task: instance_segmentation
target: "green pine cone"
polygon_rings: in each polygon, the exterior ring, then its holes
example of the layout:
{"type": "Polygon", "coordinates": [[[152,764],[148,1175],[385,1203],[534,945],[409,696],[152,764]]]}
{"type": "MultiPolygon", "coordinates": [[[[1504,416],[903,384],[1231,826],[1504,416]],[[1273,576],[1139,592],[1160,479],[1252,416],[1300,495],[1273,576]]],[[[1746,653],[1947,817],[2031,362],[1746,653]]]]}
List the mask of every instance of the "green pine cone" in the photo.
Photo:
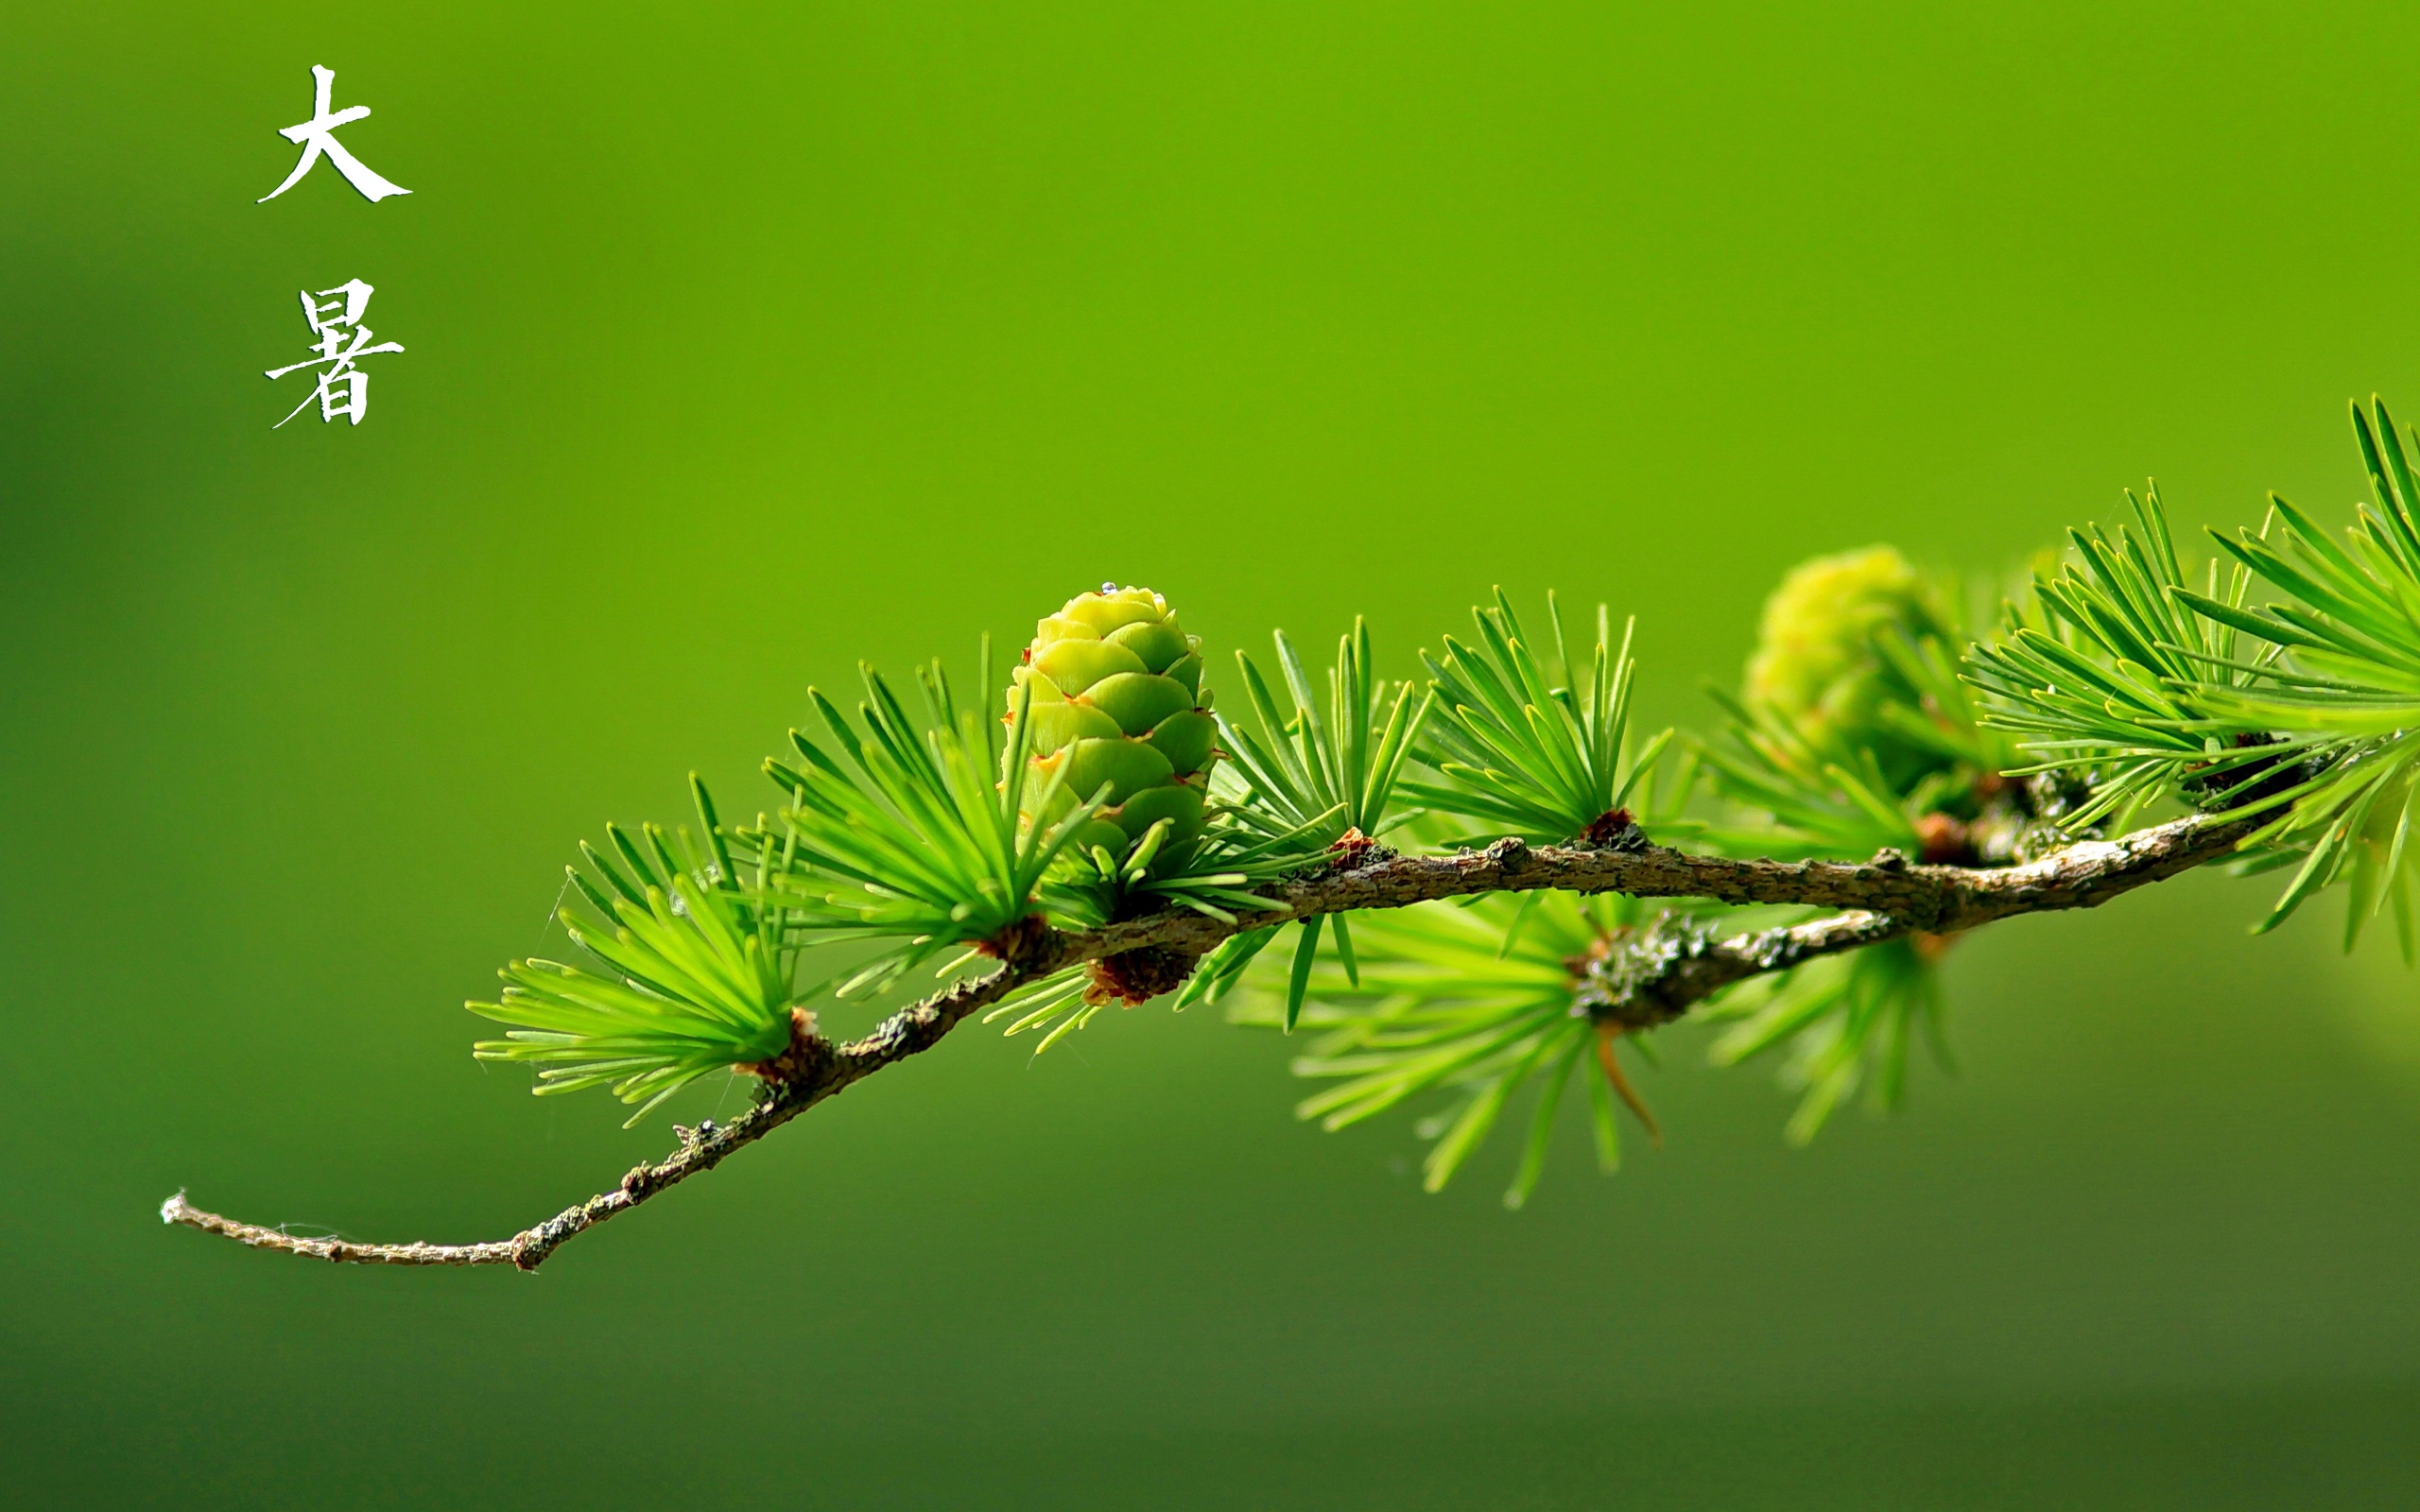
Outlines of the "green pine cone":
{"type": "Polygon", "coordinates": [[[1171,826],[1153,865],[1159,870],[1188,857],[1203,828],[1215,731],[1197,638],[1183,633],[1162,596],[1147,589],[1106,586],[1098,593],[1086,592],[1040,623],[1008,696],[1012,728],[1022,689],[1031,689],[1028,804],[1038,801],[1053,775],[1066,776],[1046,812],[1024,814],[1028,823],[1054,824],[1108,783],[1107,801],[1073,838],[1086,852],[1098,845],[1121,858],[1161,819],[1171,826]]]}
{"type": "Polygon", "coordinates": [[[1788,716],[1817,750],[1843,754],[1870,748],[1894,788],[1903,793],[1944,762],[1939,754],[1905,739],[1879,723],[1879,711],[1887,702],[1915,702],[1913,692],[1876,649],[1876,636],[1893,627],[1915,639],[1948,634],[1937,593],[1926,577],[1891,546],[1809,559],[1790,571],[1764,605],[1757,648],[1748,664],[1745,696],[1788,716]]]}

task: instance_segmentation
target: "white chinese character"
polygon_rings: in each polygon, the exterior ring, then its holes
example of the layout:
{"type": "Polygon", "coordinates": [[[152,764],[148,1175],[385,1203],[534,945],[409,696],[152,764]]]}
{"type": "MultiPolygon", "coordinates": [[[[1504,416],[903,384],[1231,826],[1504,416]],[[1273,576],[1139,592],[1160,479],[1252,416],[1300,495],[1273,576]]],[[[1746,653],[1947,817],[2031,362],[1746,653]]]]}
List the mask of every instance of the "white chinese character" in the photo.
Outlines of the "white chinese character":
{"type": "Polygon", "coordinates": [[[372,114],[367,106],[331,112],[332,70],[315,64],[312,69],[316,87],[314,118],[306,122],[279,130],[279,134],[305,148],[299,162],[285,181],[256,203],[277,197],[301,180],[322,156],[328,158],[352,186],[373,203],[387,197],[411,193],[374,172],[349,152],[335,137],[335,129],[372,114]]]}
{"type": "Polygon", "coordinates": [[[325,423],[342,416],[357,426],[366,414],[368,374],[355,369],[355,359],[369,354],[405,352],[404,346],[390,341],[371,345],[374,334],[360,322],[374,287],[356,279],[332,289],[299,294],[308,323],[319,339],[314,348],[319,356],[265,373],[271,381],[301,369],[327,364],[317,375],[316,390],[274,427],[278,428],[300,414],[317,399],[325,423]]]}

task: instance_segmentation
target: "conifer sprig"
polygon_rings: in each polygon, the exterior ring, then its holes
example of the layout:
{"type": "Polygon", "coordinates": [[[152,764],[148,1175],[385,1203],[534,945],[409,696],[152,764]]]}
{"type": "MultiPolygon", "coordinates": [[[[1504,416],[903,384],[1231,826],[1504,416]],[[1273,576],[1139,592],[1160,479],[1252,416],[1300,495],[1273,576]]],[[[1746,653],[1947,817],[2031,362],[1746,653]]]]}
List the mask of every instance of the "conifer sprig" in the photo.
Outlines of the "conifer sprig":
{"type": "MultiPolygon", "coordinates": [[[[1376,676],[1367,623],[1357,617],[1354,630],[1340,639],[1324,700],[1318,696],[1291,641],[1280,630],[1272,638],[1292,713],[1284,715],[1263,675],[1246,652],[1237,651],[1238,672],[1258,730],[1219,716],[1221,745],[1229,759],[1219,779],[1237,824],[1305,851],[1296,863],[1362,849],[1409,816],[1392,808],[1398,783],[1433,705],[1434,693],[1418,694],[1409,682],[1390,686],[1376,676]]],[[[1264,929],[1234,936],[1204,959],[1178,996],[1177,1007],[1221,995],[1283,929],[1264,929]]],[[[1323,926],[1347,977],[1358,976],[1349,915],[1305,919],[1297,927],[1286,1023],[1299,1008],[1323,926]]]]}
{"type": "MultiPolygon", "coordinates": [[[[1054,926],[1085,929],[1106,922],[1115,914],[1115,899],[1144,913],[1186,910],[1228,923],[1266,906],[1267,899],[1249,889],[1297,874],[1320,858],[1308,846],[1309,828],[1264,833],[1237,825],[1219,814],[1201,837],[1187,869],[1163,878],[1149,874],[1150,846],[1139,847],[1125,875],[1104,882],[1098,868],[1115,864],[1106,856],[1094,856],[1088,868],[1046,881],[1041,890],[1054,926]]],[[[1038,1056],[1091,1022],[1112,1002],[1132,1003],[1103,988],[1087,967],[1074,967],[1029,981],[984,1014],[983,1023],[1010,1019],[1004,1035],[1041,1034],[1033,1053],[1038,1056]]],[[[1180,1010],[1193,1001],[1219,953],[1215,951],[1187,976],[1173,1005],[1180,1010]]],[[[1241,939],[1265,941],[1273,931],[1261,929],[1223,941],[1220,952],[1241,939]]]]}
{"type": "Polygon", "coordinates": [[[2338,541],[2301,510],[2273,494],[2273,534],[2212,535],[2239,567],[2289,595],[2289,601],[2250,609],[2181,595],[2204,616],[2269,641],[2283,653],[2259,668],[2260,675],[2205,687],[2201,694],[2218,716],[2265,731],[2268,782],[2237,782],[2224,796],[2237,813],[2276,812],[2245,845],[2302,856],[2302,864],[2261,929],[2273,928],[2318,890],[2341,880],[2350,884],[2345,945],[2350,950],[2367,920],[2392,902],[2406,960],[2416,954],[2410,896],[2419,857],[2408,846],[2420,770],[2420,527],[2413,510],[2420,502],[2399,437],[2383,404],[2374,400],[2374,417],[2352,407],[2357,441],[2377,495],[2338,541]]]}
{"type": "Polygon", "coordinates": [[[2033,582],[2036,613],[2011,616],[2001,638],[1971,648],[1969,677],[1990,698],[1985,723],[2014,734],[2036,761],[2012,774],[2066,770],[2085,775],[2095,794],[2071,818],[2079,827],[2113,816],[2119,826],[2162,798],[2179,795],[2189,779],[2204,792],[2224,794],[2232,771],[2274,761],[2254,747],[2265,738],[2256,723],[2228,712],[2221,694],[2270,677],[2273,650],[2244,657],[2238,634],[2251,573],[2240,565],[2221,579],[2218,561],[2208,563],[2200,593],[2188,586],[2156,488],[2125,494],[2135,520],[2109,533],[2095,525],[2070,531],[2076,559],[2033,582]]]}
{"type": "Polygon", "coordinates": [[[1781,1080],[1804,1094],[1785,1131],[1789,1143],[1805,1145],[1864,1082],[1875,1112],[1894,1112],[1903,1102],[1912,1040],[1921,1030],[1945,1069],[1951,1064],[1943,1031],[1944,995],[1936,962],[1943,941],[1920,937],[1891,940],[1752,981],[1718,999],[1707,1020],[1733,1022],[1709,1047],[1710,1062],[1732,1067],[1787,1043],[1789,1051],[1781,1080]]]}
{"type": "Polygon", "coordinates": [[[1367,623],[1357,617],[1353,631],[1340,639],[1335,665],[1326,673],[1326,697],[1318,696],[1293,644],[1282,630],[1272,635],[1279,665],[1292,713],[1283,715],[1265,678],[1247,653],[1236,652],[1237,670],[1258,729],[1219,716],[1221,747],[1229,762],[1218,770],[1236,784],[1235,810],[1243,820],[1271,833],[1296,833],[1314,850],[1323,850],[1354,832],[1377,839],[1401,816],[1390,812],[1396,785],[1429,713],[1435,694],[1418,695],[1411,683],[1389,684],[1375,675],[1367,623]]]}
{"type": "MultiPolygon", "coordinates": [[[[1322,1031],[1292,1064],[1295,1074],[1337,1083],[1297,1105],[1298,1116],[1338,1131],[1429,1093],[1443,1092],[1447,1105],[1416,1125],[1432,1145],[1424,1162],[1424,1186],[1442,1191],[1520,1098],[1530,1098],[1521,1149],[1504,1201],[1515,1209],[1525,1204],[1544,1169],[1560,1103],[1575,1074],[1586,1083],[1599,1167],[1609,1173],[1618,1168],[1620,1141],[1613,1106],[1618,1097],[1645,1115],[1615,1055],[1612,1025],[1598,1025],[1575,1003],[1584,965],[1636,930],[1643,911],[1636,900],[1540,891],[1519,898],[1487,897],[1466,907],[1433,902],[1366,919],[1357,976],[1328,961],[1313,966],[1302,1024],[1322,1031]]],[[[1228,1009],[1231,1022],[1290,1028],[1286,1003],[1273,985],[1239,995],[1228,1009]]]]}
{"type": "Polygon", "coordinates": [[[986,686],[975,707],[959,707],[939,662],[918,671],[926,719],[914,721],[882,677],[865,666],[861,734],[819,690],[808,693],[833,753],[802,730],[790,732],[798,761],[769,760],[766,770],[789,796],[778,831],[758,831],[749,838],[767,864],[766,905],[804,941],[882,941],[886,948],[839,985],[843,995],[886,986],[915,966],[966,944],[994,939],[1036,911],[1042,880],[1099,805],[1103,793],[1082,795],[1055,823],[1020,825],[1020,805],[1047,808],[1057,801],[1064,770],[1042,779],[1038,795],[1026,755],[1030,721],[1016,721],[1011,731],[979,713],[994,700],[985,644],[986,686]]]}
{"type": "Polygon", "coordinates": [[[1698,748],[1719,794],[1758,818],[1713,825],[1707,838],[1726,850],[1791,859],[1867,856],[1888,848],[1917,855],[1923,849],[1913,820],[1867,747],[1843,752],[1820,748],[1799,724],[1768,704],[1746,702],[1720,689],[1708,692],[1731,717],[1725,743],[1698,748]]]}
{"type": "MultiPolygon", "coordinates": [[[[1600,1167],[1610,1173],[1618,1165],[1619,1139],[1612,1105],[1623,1101],[1652,1134],[1653,1119],[1632,1088],[1616,1049],[1620,1026],[1595,1022],[1580,996],[1591,971],[1662,919],[1698,923],[1725,910],[1686,902],[1656,911],[1636,898],[1533,890],[1363,915],[1375,936],[1357,951],[1367,966],[1320,960],[1239,959],[1219,990],[1245,986],[1229,1004],[1230,1022],[1293,1031],[1298,1020],[1325,1031],[1291,1064],[1296,1075],[1348,1080],[1299,1105],[1298,1114],[1334,1131],[1440,1089],[1449,1094],[1449,1106],[1414,1125],[1421,1137],[1434,1142],[1424,1167],[1428,1191],[1443,1189],[1527,1088],[1537,1088],[1507,1206],[1525,1204],[1544,1166],[1555,1108],[1582,1057],[1600,1167]]],[[[1658,835],[1678,827],[1696,788],[1695,756],[1685,751],[1666,779],[1649,775],[1634,792],[1642,827],[1658,835]]],[[[1431,845],[1448,840],[1450,824],[1429,814],[1416,818],[1400,833],[1431,845]]],[[[1642,1034],[1630,1042],[1652,1063],[1652,1041],[1642,1034]]]]}
{"type": "Polygon", "coordinates": [[[592,967],[533,959],[512,962],[500,972],[507,984],[498,1001],[469,1003],[471,1011],[514,1026],[502,1040],[478,1041],[473,1053],[479,1059],[535,1063],[542,1095],[606,1085],[625,1103],[639,1104],[627,1127],[688,1083],[714,1071],[777,1058],[791,1043],[794,996],[781,926],[736,885],[704,786],[691,778],[706,841],[702,846],[684,829],[670,834],[652,825],[644,828],[645,850],[616,826],[608,826],[608,839],[619,861],[583,846],[594,879],[574,868],[570,877],[596,918],[566,910],[561,920],[592,967]]]}
{"type": "Polygon", "coordinates": [[[2200,592],[2185,584],[2155,493],[2135,504],[2139,531],[2077,533],[2082,562],[2040,585],[2039,601],[2066,635],[2031,627],[1971,654],[1972,679],[1993,697],[1993,722],[2021,733],[2040,767],[2081,772],[2098,790],[2088,812],[2135,813],[2163,797],[2178,797],[2216,815],[2273,816],[2245,841],[2244,871],[2301,864],[2260,929],[2274,928],[2324,886],[2348,881],[2347,949],[2375,914],[2394,902],[2407,958],[2416,951],[2410,902],[2416,855],[2407,846],[2420,751],[2420,526],[2408,455],[2384,405],[2374,400],[2370,413],[2352,407],[2356,440],[2378,502],[2362,506],[2341,539],[2274,494],[2261,532],[2210,533],[2232,563],[2222,591],[2215,560],[2200,592]],[[2247,602],[2256,579],[2285,595],[2263,606],[2247,602]]]}
{"type": "Polygon", "coordinates": [[[1421,755],[1438,779],[1405,783],[1410,799],[1471,820],[1489,836],[1510,833],[1542,844],[1605,836],[1641,775],[1651,769],[1673,734],[1667,729],[1634,753],[1628,747],[1630,698],[1635,669],[1630,651],[1635,621],[1629,621],[1616,649],[1607,607],[1599,606],[1594,650],[1584,679],[1571,658],[1556,597],[1548,593],[1548,617],[1554,664],[1552,675],[1530,646],[1508,597],[1498,588],[1492,607],[1473,609],[1476,646],[1446,636],[1442,659],[1422,653],[1438,698],[1421,755]]]}

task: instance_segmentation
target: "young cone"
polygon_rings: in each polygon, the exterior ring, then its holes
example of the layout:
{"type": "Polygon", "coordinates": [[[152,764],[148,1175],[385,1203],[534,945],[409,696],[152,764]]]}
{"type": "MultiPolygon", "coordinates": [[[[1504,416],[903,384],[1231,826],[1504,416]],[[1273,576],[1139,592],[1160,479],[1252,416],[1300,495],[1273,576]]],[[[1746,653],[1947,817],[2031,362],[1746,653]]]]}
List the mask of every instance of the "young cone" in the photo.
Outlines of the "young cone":
{"type": "Polygon", "coordinates": [[[1765,706],[1794,724],[1810,747],[1827,756],[1870,749],[1892,785],[1903,791],[1941,763],[1938,755],[1884,725],[1877,717],[1881,706],[1895,699],[1913,702],[1912,690],[1876,647],[1876,637],[1895,628],[1912,640],[1944,633],[1945,618],[1924,576],[1895,550],[1880,546],[1810,560],[1792,570],[1767,601],[1743,692],[1750,704],[1765,706]]]}
{"type": "Polygon", "coordinates": [[[1028,823],[1052,824],[1106,787],[1104,806],[1075,833],[1072,844],[1085,853],[1099,849],[1121,860],[1159,824],[1167,825],[1150,864],[1160,874],[1189,857],[1202,831],[1216,732],[1197,639],[1183,632],[1162,596],[1147,589],[1105,587],[1080,594],[1039,624],[1008,696],[1011,731],[1023,692],[1029,690],[1031,779],[1025,789],[1034,802],[1052,790],[1051,776],[1065,772],[1046,812],[1026,814],[1028,823]]]}

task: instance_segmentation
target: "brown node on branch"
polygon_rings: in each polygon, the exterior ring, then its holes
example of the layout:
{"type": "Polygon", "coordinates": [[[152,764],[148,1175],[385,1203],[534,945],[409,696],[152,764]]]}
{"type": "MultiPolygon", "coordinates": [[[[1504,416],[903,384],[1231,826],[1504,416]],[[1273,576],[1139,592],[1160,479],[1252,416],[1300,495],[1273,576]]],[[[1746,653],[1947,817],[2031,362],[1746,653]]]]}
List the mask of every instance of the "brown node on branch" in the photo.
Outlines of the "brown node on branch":
{"type": "Polygon", "coordinates": [[[1937,811],[1920,816],[1914,822],[1913,828],[1921,846],[1921,860],[1927,865],[1973,866],[1980,863],[1971,825],[1952,815],[1937,811]]]}
{"type": "Polygon", "coordinates": [[[1039,914],[1028,914],[992,936],[976,942],[973,948],[980,954],[1014,966],[1030,960],[1036,952],[1046,943],[1051,932],[1046,919],[1039,914]]]}
{"type": "Polygon", "coordinates": [[[1339,870],[1354,869],[1365,864],[1374,851],[1383,850],[1377,842],[1356,826],[1350,828],[1328,848],[1333,859],[1333,868],[1339,870]]]}
{"type": "Polygon", "coordinates": [[[1648,845],[1647,837],[1628,807],[1617,807],[1599,816],[1586,826],[1579,838],[1596,849],[1624,850],[1641,849],[1648,845]]]}
{"type": "Polygon", "coordinates": [[[1132,1007],[1183,986],[1199,958],[1198,954],[1168,946],[1146,946],[1098,958],[1088,964],[1084,1000],[1091,1005],[1115,1003],[1132,1007]]]}
{"type": "Polygon", "coordinates": [[[789,1045],[780,1055],[769,1060],[740,1064],[735,1069],[777,1084],[802,1084],[807,1082],[831,1060],[833,1046],[817,1031],[815,1013],[794,1005],[790,1010],[791,1034],[789,1045]]]}

